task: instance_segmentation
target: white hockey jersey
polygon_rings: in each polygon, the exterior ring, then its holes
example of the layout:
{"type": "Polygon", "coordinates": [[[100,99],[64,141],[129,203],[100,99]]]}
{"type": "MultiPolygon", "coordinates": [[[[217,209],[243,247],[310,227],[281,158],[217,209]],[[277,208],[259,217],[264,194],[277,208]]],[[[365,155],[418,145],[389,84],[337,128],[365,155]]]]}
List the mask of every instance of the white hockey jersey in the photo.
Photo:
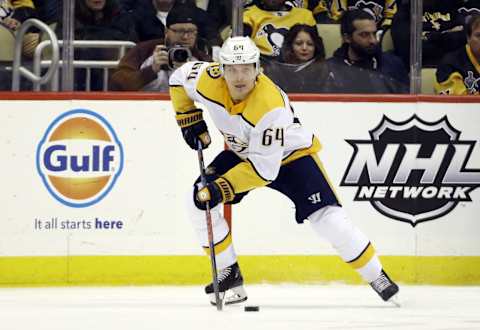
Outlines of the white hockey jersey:
{"type": "Polygon", "coordinates": [[[320,151],[320,144],[313,134],[301,126],[290,105],[287,95],[264,74],[259,74],[255,86],[246,99],[235,105],[229,94],[227,85],[221,74],[219,63],[197,62],[188,62],[174,72],[170,78],[170,95],[177,115],[186,113],[196,108],[194,102],[198,102],[204,105],[217,128],[222,134],[229,149],[236,153],[244,161],[221,176],[229,181],[237,194],[258,187],[266,185],[276,178],[282,165],[304,156],[320,151]]]}

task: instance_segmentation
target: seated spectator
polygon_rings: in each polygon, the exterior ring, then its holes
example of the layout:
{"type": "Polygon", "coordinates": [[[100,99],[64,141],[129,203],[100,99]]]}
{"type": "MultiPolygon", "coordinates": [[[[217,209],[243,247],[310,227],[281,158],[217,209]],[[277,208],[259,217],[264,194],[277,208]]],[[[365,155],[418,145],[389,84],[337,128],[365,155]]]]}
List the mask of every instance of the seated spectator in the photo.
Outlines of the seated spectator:
{"type": "MultiPolygon", "coordinates": [[[[138,39],[131,15],[122,11],[115,0],[75,0],[75,17],[74,36],[76,40],[123,40],[136,42],[138,39]]],[[[57,34],[62,35],[62,22],[59,22],[57,29],[57,34]]]]}
{"type": "Polygon", "coordinates": [[[316,22],[311,11],[301,8],[292,7],[285,4],[285,0],[259,0],[257,3],[245,9],[243,18],[244,26],[244,35],[252,38],[260,50],[262,57],[276,58],[280,56],[280,52],[285,36],[290,28],[296,24],[303,24],[315,26],[316,22]]]}
{"type": "Polygon", "coordinates": [[[313,93],[326,92],[328,80],[328,70],[325,61],[325,52],[322,40],[318,34],[316,27],[301,24],[297,24],[292,27],[287,34],[282,47],[281,56],[282,63],[274,60],[267,60],[263,61],[262,65],[264,73],[286,92],[293,93],[313,93]]]}
{"type": "MultiPolygon", "coordinates": [[[[422,53],[422,66],[436,66],[445,54],[455,50],[463,46],[466,42],[463,26],[465,22],[465,17],[459,11],[464,0],[450,0],[446,1],[430,0],[423,0],[423,7],[422,53]]],[[[408,65],[410,56],[410,0],[403,0],[399,7],[398,12],[395,16],[392,25],[392,37],[396,54],[402,58],[403,62],[408,65]]]]}
{"type": "Polygon", "coordinates": [[[295,7],[304,8],[309,10],[313,13],[314,17],[318,23],[334,23],[331,19],[327,8],[328,4],[326,4],[332,0],[287,0],[285,4],[295,7]]]}
{"type": "MultiPolygon", "coordinates": [[[[30,18],[35,18],[37,14],[34,4],[31,0],[0,0],[0,24],[4,26],[13,33],[19,30],[23,22],[30,18]]],[[[27,59],[31,58],[35,49],[39,42],[40,35],[36,29],[32,28],[23,36],[22,55],[27,59]]]]}
{"type": "Polygon", "coordinates": [[[138,1],[139,0],[119,0],[117,1],[121,9],[128,12],[134,9],[135,5],[138,1]]]}
{"type": "Polygon", "coordinates": [[[480,14],[474,14],[469,17],[466,26],[467,44],[463,47],[446,55],[438,67],[436,72],[435,91],[436,94],[458,95],[465,95],[469,94],[476,95],[480,95],[480,14]]]}
{"type": "Polygon", "coordinates": [[[199,24],[198,40],[204,44],[207,48],[220,45],[222,41],[218,32],[215,28],[215,24],[209,14],[196,6],[195,1],[191,0],[139,0],[132,11],[134,18],[136,27],[139,37],[139,41],[144,41],[161,38],[165,38],[165,32],[166,18],[169,12],[174,6],[179,5],[183,6],[185,5],[194,7],[196,12],[196,19],[199,24]]]}
{"type": "Polygon", "coordinates": [[[34,0],[34,3],[37,10],[37,16],[39,19],[47,24],[51,24],[57,22],[62,18],[63,12],[62,13],[63,7],[62,2],[58,0],[34,0]]]}
{"type": "MultiPolygon", "coordinates": [[[[135,30],[134,23],[129,13],[122,12],[118,6],[116,0],[75,0],[74,40],[117,40],[137,42],[137,35],[135,30]]],[[[111,60],[117,58],[117,52],[113,49],[104,49],[86,48],[86,49],[75,49],[75,60],[111,60]]],[[[91,90],[103,90],[103,71],[99,69],[93,69],[91,72],[91,90]]],[[[86,73],[85,69],[77,69],[75,72],[75,90],[86,90],[86,73]]],[[[60,20],[56,28],[56,32],[58,36],[63,36],[63,30],[62,21],[60,20]]]]}
{"type": "Polygon", "coordinates": [[[329,10],[332,16],[335,20],[339,20],[344,12],[348,10],[361,9],[369,13],[374,17],[378,30],[377,35],[380,36],[385,31],[391,27],[392,20],[397,11],[397,0],[372,0],[368,1],[360,0],[339,0],[337,1],[332,1],[329,10]]]}
{"type": "Polygon", "coordinates": [[[164,38],[165,34],[165,27],[167,15],[175,3],[175,0],[137,0],[136,4],[132,5],[131,12],[134,18],[136,30],[137,30],[139,41],[143,41],[155,39],[164,38]]]}
{"type": "Polygon", "coordinates": [[[168,80],[176,65],[180,65],[184,62],[175,63],[169,60],[168,49],[172,49],[173,46],[180,46],[188,48],[193,56],[187,60],[211,61],[211,57],[198,49],[197,44],[198,23],[195,16],[196,10],[190,6],[176,6],[169,12],[166,22],[166,30],[165,39],[158,39],[147,41],[137,44],[134,48],[130,49],[127,53],[121,60],[117,69],[112,76],[110,82],[110,90],[123,91],[168,91],[168,80]]]}
{"type": "Polygon", "coordinates": [[[339,89],[338,92],[351,93],[404,93],[408,91],[408,74],[400,59],[390,53],[383,53],[376,37],[377,29],[374,18],[368,13],[362,10],[356,10],[346,11],[343,15],[341,22],[341,32],[343,40],[342,46],[335,51],[333,57],[327,60],[330,70],[339,89]]]}
{"type": "Polygon", "coordinates": [[[35,8],[34,3],[30,0],[2,0],[0,3],[0,24],[4,25],[13,31],[17,31],[21,24],[21,23],[30,18],[35,17],[35,8]]]}
{"type": "Polygon", "coordinates": [[[207,6],[206,10],[211,18],[211,22],[208,24],[217,31],[221,31],[227,26],[231,25],[232,17],[232,1],[216,0],[209,0],[207,6]]]}

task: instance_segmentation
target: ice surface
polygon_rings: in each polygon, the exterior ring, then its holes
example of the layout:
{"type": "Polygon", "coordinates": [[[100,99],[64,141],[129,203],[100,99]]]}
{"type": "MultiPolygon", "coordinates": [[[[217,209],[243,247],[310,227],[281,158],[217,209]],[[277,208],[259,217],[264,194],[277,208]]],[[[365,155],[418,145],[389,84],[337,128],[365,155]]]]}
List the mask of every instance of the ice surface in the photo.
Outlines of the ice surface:
{"type": "Polygon", "coordinates": [[[208,303],[207,297],[200,286],[134,287],[103,287],[97,288],[83,287],[47,288],[0,288],[0,330],[131,330],[156,329],[220,330],[287,329],[291,330],[310,329],[406,329],[410,330],[425,329],[480,329],[480,287],[414,286],[401,285],[399,300],[403,306],[399,308],[383,302],[370,287],[334,284],[302,285],[247,285],[249,299],[245,304],[226,306],[221,313],[208,303]],[[245,305],[260,305],[260,312],[244,312],[243,307],[245,305]]]}

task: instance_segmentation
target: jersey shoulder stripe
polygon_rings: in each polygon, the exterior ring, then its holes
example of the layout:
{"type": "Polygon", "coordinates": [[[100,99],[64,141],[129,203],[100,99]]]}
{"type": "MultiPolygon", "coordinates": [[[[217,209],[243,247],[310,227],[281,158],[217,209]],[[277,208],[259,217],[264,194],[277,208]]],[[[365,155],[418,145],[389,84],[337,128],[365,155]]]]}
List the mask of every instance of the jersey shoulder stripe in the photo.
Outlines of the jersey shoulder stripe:
{"type": "Polygon", "coordinates": [[[196,90],[199,95],[208,100],[226,109],[225,97],[227,90],[226,82],[222,77],[220,69],[220,65],[217,63],[212,63],[204,69],[199,76],[197,81],[196,90]]]}
{"type": "Polygon", "coordinates": [[[260,74],[257,79],[257,86],[247,100],[247,103],[241,116],[247,122],[254,127],[264,116],[264,115],[273,110],[286,107],[286,103],[280,90],[268,77],[263,74],[260,74]]]}

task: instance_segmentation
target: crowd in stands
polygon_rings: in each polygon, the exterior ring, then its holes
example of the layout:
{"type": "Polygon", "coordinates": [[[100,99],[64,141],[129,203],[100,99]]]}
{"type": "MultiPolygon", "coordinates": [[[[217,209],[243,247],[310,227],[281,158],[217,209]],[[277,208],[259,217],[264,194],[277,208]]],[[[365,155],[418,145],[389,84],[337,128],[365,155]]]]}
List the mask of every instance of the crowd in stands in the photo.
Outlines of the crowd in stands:
{"type": "MultiPolygon", "coordinates": [[[[262,70],[284,90],[291,93],[409,93],[411,6],[412,0],[243,0],[243,34],[251,37],[260,49],[262,70]],[[338,34],[334,41],[336,46],[331,56],[326,56],[326,47],[331,47],[332,41],[319,33],[321,24],[338,26],[338,34]],[[394,45],[386,49],[381,47],[389,37],[394,45]]],[[[75,60],[119,61],[118,67],[110,71],[108,89],[116,91],[167,91],[169,77],[173,70],[188,60],[215,61],[219,47],[228,34],[232,16],[232,1],[218,0],[75,0],[74,40],[117,40],[134,42],[136,46],[128,50],[122,58],[117,58],[116,50],[99,48],[75,49],[75,60]]],[[[457,95],[480,93],[480,0],[423,0],[422,67],[436,69],[433,85],[435,93],[457,95]]],[[[63,32],[63,0],[0,0],[0,33],[15,33],[24,21],[30,18],[37,18],[51,26],[60,40],[63,32]]],[[[23,40],[23,58],[32,60],[33,51],[42,38],[41,31],[32,28],[23,40]]],[[[10,76],[5,68],[10,63],[0,63],[0,89],[10,89],[10,76]]],[[[91,70],[91,90],[104,90],[101,71],[91,70]]],[[[86,71],[83,69],[76,69],[75,90],[85,90],[86,71]]]]}

